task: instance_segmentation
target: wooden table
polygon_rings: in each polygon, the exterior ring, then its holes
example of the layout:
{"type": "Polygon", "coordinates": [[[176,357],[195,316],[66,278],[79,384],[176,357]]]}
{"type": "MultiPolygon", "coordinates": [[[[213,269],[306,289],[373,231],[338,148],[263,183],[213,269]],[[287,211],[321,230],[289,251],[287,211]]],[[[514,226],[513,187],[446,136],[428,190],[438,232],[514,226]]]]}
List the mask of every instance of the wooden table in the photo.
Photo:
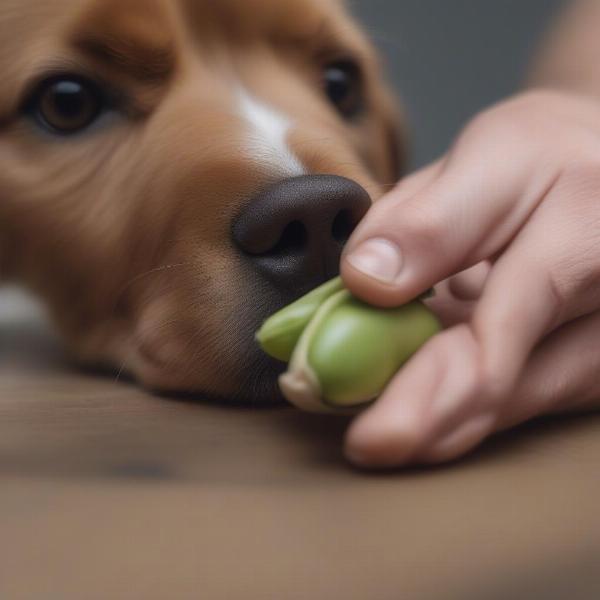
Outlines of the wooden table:
{"type": "Polygon", "coordinates": [[[347,467],[339,454],[344,421],[302,414],[292,409],[244,410],[152,397],[128,383],[73,370],[64,359],[56,341],[28,311],[3,310],[0,302],[0,596],[1,600],[57,599],[222,600],[419,599],[469,600],[517,598],[584,599],[600,598],[600,420],[599,416],[546,421],[496,439],[465,461],[436,470],[415,470],[388,476],[362,474],[347,467]]]}

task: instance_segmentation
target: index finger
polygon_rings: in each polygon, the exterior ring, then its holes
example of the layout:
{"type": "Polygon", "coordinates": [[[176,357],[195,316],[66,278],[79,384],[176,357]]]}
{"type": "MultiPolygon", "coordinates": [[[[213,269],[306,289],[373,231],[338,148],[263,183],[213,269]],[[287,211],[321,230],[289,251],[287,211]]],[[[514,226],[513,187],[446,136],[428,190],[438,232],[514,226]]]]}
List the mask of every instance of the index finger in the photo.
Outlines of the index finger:
{"type": "Polygon", "coordinates": [[[376,203],[352,236],[342,257],[341,270],[346,286],[356,295],[369,303],[380,306],[396,306],[409,301],[437,283],[492,256],[505,247],[527,220],[558,176],[555,164],[539,165],[539,142],[522,137],[517,145],[514,134],[504,135],[485,123],[476,125],[461,138],[441,169],[432,172],[431,180],[408,196],[402,185],[376,203]]]}

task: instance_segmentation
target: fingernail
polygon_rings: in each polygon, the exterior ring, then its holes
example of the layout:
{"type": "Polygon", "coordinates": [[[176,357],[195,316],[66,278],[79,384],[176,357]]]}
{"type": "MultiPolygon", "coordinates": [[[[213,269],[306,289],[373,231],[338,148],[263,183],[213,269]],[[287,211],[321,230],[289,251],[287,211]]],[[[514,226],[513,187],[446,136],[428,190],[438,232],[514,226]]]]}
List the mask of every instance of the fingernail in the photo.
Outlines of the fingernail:
{"type": "Polygon", "coordinates": [[[389,284],[394,283],[403,268],[403,259],[402,254],[398,246],[394,243],[388,240],[381,238],[375,238],[364,242],[348,255],[346,259],[354,268],[369,277],[384,283],[389,284]]]}

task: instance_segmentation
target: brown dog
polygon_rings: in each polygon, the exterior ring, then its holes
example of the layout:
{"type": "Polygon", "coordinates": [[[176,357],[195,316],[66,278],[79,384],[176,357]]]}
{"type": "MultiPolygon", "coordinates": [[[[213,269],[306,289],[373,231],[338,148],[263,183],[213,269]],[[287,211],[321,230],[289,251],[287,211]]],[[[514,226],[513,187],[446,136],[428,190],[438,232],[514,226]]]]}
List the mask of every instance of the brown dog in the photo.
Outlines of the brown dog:
{"type": "Polygon", "coordinates": [[[0,8],[0,276],[26,285],[45,301],[70,347],[81,361],[122,369],[154,389],[198,392],[210,397],[262,402],[276,400],[276,375],[281,368],[264,358],[253,343],[253,333],[268,314],[336,273],[341,246],[373,200],[396,179],[399,164],[397,120],[389,94],[381,81],[375,53],[337,0],[4,0],[0,8]]]}

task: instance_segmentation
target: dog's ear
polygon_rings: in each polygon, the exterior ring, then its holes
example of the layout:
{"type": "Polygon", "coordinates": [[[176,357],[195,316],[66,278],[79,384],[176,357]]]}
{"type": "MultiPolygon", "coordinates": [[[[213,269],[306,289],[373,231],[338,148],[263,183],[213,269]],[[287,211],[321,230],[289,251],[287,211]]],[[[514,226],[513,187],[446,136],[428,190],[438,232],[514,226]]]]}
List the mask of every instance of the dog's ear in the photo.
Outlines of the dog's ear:
{"type": "Polygon", "coordinates": [[[386,161],[385,183],[390,184],[398,181],[405,175],[408,167],[408,158],[409,138],[406,115],[401,108],[397,98],[391,91],[386,90],[383,99],[381,113],[386,161]]]}
{"type": "Polygon", "coordinates": [[[9,226],[10,216],[10,212],[8,209],[6,199],[0,194],[0,285],[9,275],[9,264],[11,260],[13,260],[16,249],[11,251],[11,245],[10,238],[13,238],[12,230],[9,226]]]}
{"type": "Polygon", "coordinates": [[[391,114],[385,119],[386,142],[388,151],[388,168],[390,176],[390,181],[397,181],[405,175],[407,169],[408,155],[408,136],[402,114],[397,110],[393,110],[391,114]]]}
{"type": "MultiPolygon", "coordinates": [[[[2,230],[2,226],[0,221],[0,286],[7,276],[7,259],[6,242],[4,234],[2,230]]],[[[1,214],[0,217],[1,220],[1,214]]]]}
{"type": "MultiPolygon", "coordinates": [[[[0,206],[0,284],[5,277],[6,270],[5,265],[6,256],[5,247],[6,243],[5,239],[6,235],[6,231],[4,230],[5,224],[5,216],[3,213],[1,203],[0,206]]],[[[0,203],[2,202],[2,198],[0,196],[0,203]]]]}

